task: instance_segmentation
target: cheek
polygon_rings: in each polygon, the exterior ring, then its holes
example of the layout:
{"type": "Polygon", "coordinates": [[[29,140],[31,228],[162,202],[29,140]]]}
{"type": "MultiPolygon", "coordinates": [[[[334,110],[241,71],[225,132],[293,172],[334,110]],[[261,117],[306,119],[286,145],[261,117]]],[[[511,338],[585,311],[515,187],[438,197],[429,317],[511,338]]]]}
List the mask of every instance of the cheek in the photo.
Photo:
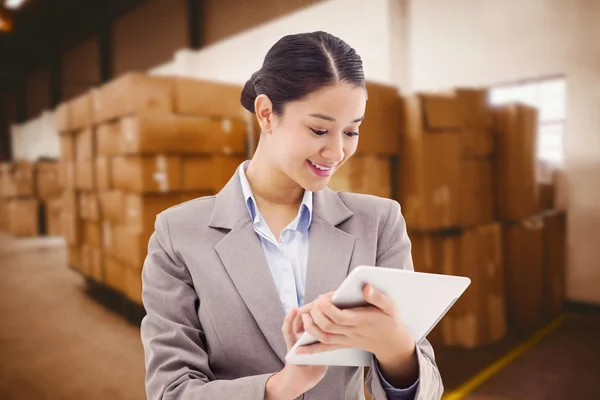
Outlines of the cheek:
{"type": "Polygon", "coordinates": [[[358,146],[358,138],[353,138],[351,139],[346,141],[344,145],[344,151],[345,157],[346,159],[353,155],[356,151],[358,146]]]}

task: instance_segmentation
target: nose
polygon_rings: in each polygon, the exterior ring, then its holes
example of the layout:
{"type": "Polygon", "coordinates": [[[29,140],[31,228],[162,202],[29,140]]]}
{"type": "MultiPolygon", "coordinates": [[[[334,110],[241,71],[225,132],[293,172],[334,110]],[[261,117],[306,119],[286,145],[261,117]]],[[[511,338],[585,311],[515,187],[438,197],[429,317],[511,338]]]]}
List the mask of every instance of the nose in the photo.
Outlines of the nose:
{"type": "Polygon", "coordinates": [[[321,152],[322,156],[333,163],[341,162],[344,158],[345,152],[344,145],[343,134],[339,134],[335,135],[330,135],[327,140],[324,147],[321,152]]]}

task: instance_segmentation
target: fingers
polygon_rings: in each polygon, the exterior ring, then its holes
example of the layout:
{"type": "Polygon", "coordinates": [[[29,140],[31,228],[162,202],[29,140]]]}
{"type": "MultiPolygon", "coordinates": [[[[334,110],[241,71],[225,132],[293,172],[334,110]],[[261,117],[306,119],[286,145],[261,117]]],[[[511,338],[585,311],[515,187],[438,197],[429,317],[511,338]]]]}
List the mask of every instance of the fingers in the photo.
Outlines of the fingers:
{"type": "Polygon", "coordinates": [[[293,321],[297,315],[297,309],[293,308],[286,316],[283,323],[282,327],[282,331],[287,348],[288,352],[296,341],[296,337],[295,333],[293,329],[293,321]]]}
{"type": "Polygon", "coordinates": [[[392,316],[394,315],[395,311],[395,305],[392,300],[381,292],[377,290],[371,285],[367,284],[363,289],[363,293],[367,302],[378,308],[386,314],[392,316]]]}
{"type": "Polygon", "coordinates": [[[296,350],[296,354],[304,354],[302,355],[312,354],[335,350],[343,348],[342,346],[338,345],[327,344],[319,343],[314,343],[316,344],[301,346],[296,350]]]}
{"type": "Polygon", "coordinates": [[[320,342],[324,344],[333,344],[342,345],[345,341],[346,337],[344,335],[340,335],[332,333],[327,333],[322,330],[315,324],[310,316],[306,314],[302,314],[302,318],[305,330],[307,332],[313,337],[320,342]]]}
{"type": "Polygon", "coordinates": [[[337,324],[328,317],[322,310],[321,305],[322,301],[319,300],[313,307],[309,313],[314,323],[318,328],[324,332],[328,333],[337,334],[344,334],[344,327],[337,324]]]}
{"type": "MultiPolygon", "coordinates": [[[[342,310],[336,307],[331,301],[331,299],[324,296],[320,296],[318,301],[318,305],[322,313],[330,320],[337,325],[348,327],[352,327],[356,326],[360,324],[360,320],[359,313],[355,312],[358,310],[342,310]]],[[[320,328],[325,329],[318,321],[315,321],[320,328]]]]}

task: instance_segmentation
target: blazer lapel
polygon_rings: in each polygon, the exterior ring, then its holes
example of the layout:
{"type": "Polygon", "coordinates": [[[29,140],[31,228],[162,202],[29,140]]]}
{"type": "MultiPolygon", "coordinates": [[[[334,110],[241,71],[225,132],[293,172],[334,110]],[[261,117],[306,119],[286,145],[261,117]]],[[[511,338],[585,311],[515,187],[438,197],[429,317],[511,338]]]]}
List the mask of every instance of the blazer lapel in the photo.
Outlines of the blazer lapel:
{"type": "Polygon", "coordinates": [[[219,229],[230,229],[223,239],[216,244],[215,249],[236,288],[266,339],[275,352],[283,362],[286,354],[286,345],[281,330],[285,313],[279,297],[259,239],[255,233],[243,197],[238,175],[235,175],[217,196],[210,222],[211,227],[219,229]]]}
{"type": "MultiPolygon", "coordinates": [[[[279,297],[259,239],[254,230],[244,200],[239,177],[236,173],[216,197],[215,205],[209,224],[212,228],[228,231],[222,240],[216,244],[215,249],[236,288],[266,339],[283,363],[287,352],[281,329],[285,313],[279,297]]],[[[321,294],[336,290],[347,275],[356,238],[337,227],[353,215],[336,193],[327,188],[313,195],[313,216],[310,227],[308,264],[305,291],[305,304],[314,300],[321,294]]]]}
{"type": "Polygon", "coordinates": [[[339,198],[338,194],[327,188],[319,192],[315,192],[313,197],[314,211],[310,229],[308,262],[304,304],[311,302],[321,294],[336,290],[348,274],[349,269],[356,238],[340,229],[337,226],[351,217],[352,213],[339,198]]]}

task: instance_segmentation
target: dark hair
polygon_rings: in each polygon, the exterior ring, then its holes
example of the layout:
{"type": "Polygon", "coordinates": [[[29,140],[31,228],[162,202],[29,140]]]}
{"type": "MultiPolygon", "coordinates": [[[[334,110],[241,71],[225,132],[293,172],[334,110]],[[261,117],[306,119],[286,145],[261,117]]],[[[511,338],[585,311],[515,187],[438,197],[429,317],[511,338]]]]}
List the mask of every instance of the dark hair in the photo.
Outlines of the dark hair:
{"type": "Polygon", "coordinates": [[[261,69],[252,75],[243,88],[241,96],[241,103],[245,109],[254,113],[254,103],[257,96],[263,93],[269,97],[273,105],[273,112],[279,115],[283,114],[284,105],[288,102],[301,99],[324,86],[340,82],[345,82],[360,87],[365,87],[365,81],[362,60],[355,50],[342,40],[326,32],[317,32],[297,34],[284,36],[270,49],[266,55],[261,69]]]}

